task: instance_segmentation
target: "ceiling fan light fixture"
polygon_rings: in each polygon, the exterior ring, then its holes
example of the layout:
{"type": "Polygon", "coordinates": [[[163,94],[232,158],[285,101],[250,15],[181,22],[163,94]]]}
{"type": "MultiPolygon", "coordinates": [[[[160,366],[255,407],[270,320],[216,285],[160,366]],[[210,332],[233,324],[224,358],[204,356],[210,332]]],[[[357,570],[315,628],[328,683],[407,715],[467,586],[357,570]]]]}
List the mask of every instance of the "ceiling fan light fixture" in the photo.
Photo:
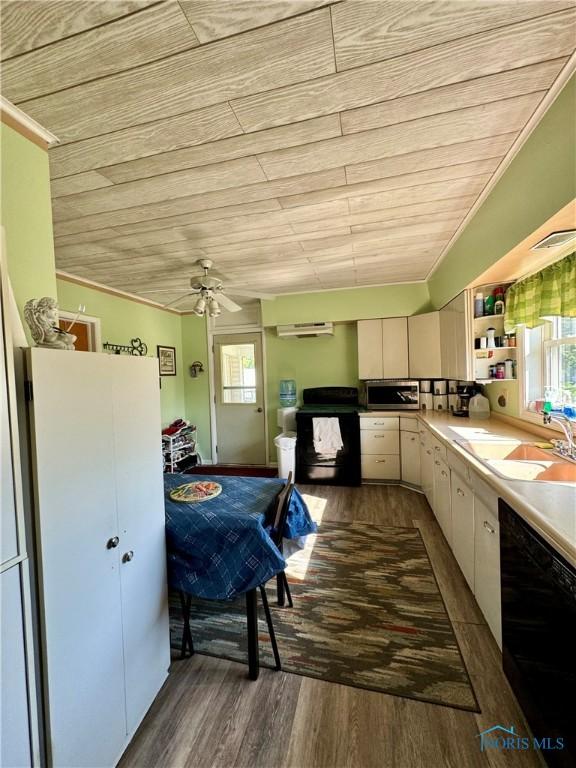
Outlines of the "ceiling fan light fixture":
{"type": "Polygon", "coordinates": [[[212,298],[209,302],[209,313],[210,317],[218,317],[221,313],[221,309],[216,299],[212,298]]]}
{"type": "Polygon", "coordinates": [[[206,301],[204,297],[200,296],[197,301],[194,307],[193,311],[196,315],[201,317],[205,315],[206,309],[206,301]]]}

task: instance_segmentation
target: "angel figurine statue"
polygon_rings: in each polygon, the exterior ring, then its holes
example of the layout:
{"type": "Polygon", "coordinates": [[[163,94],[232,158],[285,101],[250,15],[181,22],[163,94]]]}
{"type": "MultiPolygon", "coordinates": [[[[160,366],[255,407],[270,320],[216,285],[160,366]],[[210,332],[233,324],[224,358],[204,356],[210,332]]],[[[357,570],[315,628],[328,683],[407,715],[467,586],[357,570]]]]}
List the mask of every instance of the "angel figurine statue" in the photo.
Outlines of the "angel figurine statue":
{"type": "Polygon", "coordinates": [[[33,340],[37,346],[58,349],[71,350],[75,349],[74,343],[77,337],[58,327],[58,305],[55,299],[47,296],[37,300],[33,298],[26,302],[24,309],[24,317],[30,329],[33,340]]]}

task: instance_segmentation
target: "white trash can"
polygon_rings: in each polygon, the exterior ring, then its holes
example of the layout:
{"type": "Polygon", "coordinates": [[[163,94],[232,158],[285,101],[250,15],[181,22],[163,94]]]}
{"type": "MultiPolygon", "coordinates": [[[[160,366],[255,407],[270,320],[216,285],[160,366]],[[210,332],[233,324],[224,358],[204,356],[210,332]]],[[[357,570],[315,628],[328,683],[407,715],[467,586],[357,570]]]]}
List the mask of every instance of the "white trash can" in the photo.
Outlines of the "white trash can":
{"type": "Polygon", "coordinates": [[[292,479],[294,482],[295,474],[295,461],[296,439],[296,433],[288,431],[278,435],[273,439],[277,449],[278,472],[279,478],[287,479],[290,472],[292,472],[292,479]]]}

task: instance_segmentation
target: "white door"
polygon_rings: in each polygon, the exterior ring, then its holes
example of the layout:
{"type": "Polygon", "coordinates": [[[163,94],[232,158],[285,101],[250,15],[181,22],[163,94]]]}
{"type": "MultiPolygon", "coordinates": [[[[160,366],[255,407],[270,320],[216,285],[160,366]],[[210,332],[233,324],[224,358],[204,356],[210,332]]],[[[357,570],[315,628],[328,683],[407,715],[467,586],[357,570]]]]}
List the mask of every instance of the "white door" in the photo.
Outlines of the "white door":
{"type": "Polygon", "coordinates": [[[404,379],[408,377],[408,322],[406,317],[396,317],[382,320],[382,362],[383,378],[387,379],[392,378],[404,379]]]}
{"type": "Polygon", "coordinates": [[[0,624],[1,628],[0,659],[1,676],[0,697],[0,765],[25,767],[32,765],[30,742],[25,642],[21,587],[21,565],[15,565],[0,574],[0,624]]]}
{"type": "Polygon", "coordinates": [[[433,507],[433,476],[434,460],[432,447],[428,432],[425,428],[421,426],[419,431],[420,441],[420,458],[421,486],[427,500],[431,507],[433,507]]]}
{"type": "Polygon", "coordinates": [[[247,334],[215,335],[214,339],[217,452],[218,463],[231,464],[262,465],[266,463],[266,444],[264,402],[262,356],[262,335],[258,332],[247,334]]]}
{"type": "Polygon", "coordinates": [[[440,312],[431,312],[425,314],[408,317],[409,347],[409,368],[410,376],[414,378],[441,378],[440,323],[440,312]]]}
{"type": "Polygon", "coordinates": [[[420,459],[420,441],[418,433],[405,431],[401,431],[401,472],[402,480],[415,486],[420,486],[421,482],[420,459]]]}
{"type": "Polygon", "coordinates": [[[376,379],[380,379],[384,378],[383,366],[383,322],[379,319],[372,320],[360,320],[357,324],[358,346],[358,376],[360,380],[376,379]]]}
{"type": "Polygon", "coordinates": [[[157,359],[113,355],[108,357],[113,379],[114,449],[118,505],[120,562],[126,697],[127,731],[132,733],[151,704],[166,677],[170,661],[165,542],[165,522],[161,444],[160,392],[157,359]]]}
{"type": "Polygon", "coordinates": [[[501,611],[500,566],[499,524],[497,514],[497,509],[491,510],[476,493],[474,502],[475,562],[474,590],[476,599],[500,649],[502,646],[501,611]]]}
{"type": "Polygon", "coordinates": [[[28,373],[33,383],[33,400],[31,404],[40,583],[47,713],[51,765],[83,768],[115,765],[126,740],[126,719],[119,567],[119,547],[107,548],[108,540],[118,535],[114,457],[112,400],[109,356],[102,354],[33,348],[28,353],[28,373]]]}
{"type": "Polygon", "coordinates": [[[439,455],[434,455],[434,497],[433,511],[448,543],[452,547],[451,501],[450,494],[450,471],[448,465],[439,455]]]}
{"type": "Polygon", "coordinates": [[[451,499],[453,550],[454,554],[471,590],[474,591],[474,495],[472,490],[462,479],[458,474],[451,471],[451,499]]]}

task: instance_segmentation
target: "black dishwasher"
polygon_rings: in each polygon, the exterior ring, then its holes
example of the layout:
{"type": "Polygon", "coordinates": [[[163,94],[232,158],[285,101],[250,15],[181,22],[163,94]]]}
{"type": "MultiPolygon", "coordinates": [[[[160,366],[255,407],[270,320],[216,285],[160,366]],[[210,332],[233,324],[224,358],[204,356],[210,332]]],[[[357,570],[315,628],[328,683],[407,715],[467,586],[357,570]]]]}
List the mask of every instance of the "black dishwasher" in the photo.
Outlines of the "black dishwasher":
{"type": "Polygon", "coordinates": [[[544,749],[541,753],[549,765],[560,768],[573,768],[576,764],[576,604],[576,570],[504,502],[499,499],[501,570],[503,666],[506,675],[536,738],[562,739],[564,749],[544,749]]]}

